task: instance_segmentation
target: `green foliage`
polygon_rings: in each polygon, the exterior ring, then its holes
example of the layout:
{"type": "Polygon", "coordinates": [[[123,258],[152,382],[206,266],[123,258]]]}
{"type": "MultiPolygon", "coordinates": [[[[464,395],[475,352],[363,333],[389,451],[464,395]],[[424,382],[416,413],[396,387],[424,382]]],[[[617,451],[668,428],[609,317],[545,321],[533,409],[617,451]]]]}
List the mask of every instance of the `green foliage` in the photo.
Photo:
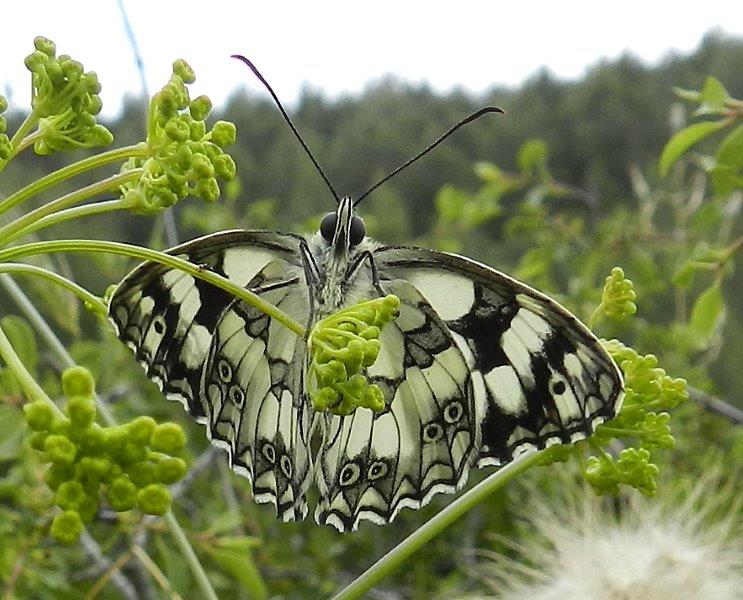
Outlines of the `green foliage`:
{"type": "MultiPolygon", "coordinates": [[[[696,117],[719,117],[718,120],[695,123],[681,129],[667,143],[660,158],[659,169],[661,175],[666,176],[673,165],[694,145],[716,132],[727,128],[743,119],[743,102],[732,98],[722,84],[713,77],[708,77],[701,91],[677,90],[677,94],[682,98],[700,106],[694,113],[696,117]]],[[[722,195],[729,195],[734,189],[743,188],[743,125],[739,125],[725,137],[719,147],[715,156],[705,161],[705,167],[711,174],[711,180],[716,192],[722,195]]]]}
{"type": "Polygon", "coordinates": [[[204,121],[211,111],[211,101],[204,95],[190,101],[187,85],[194,81],[195,75],[184,60],[176,60],[173,66],[173,73],[168,83],[152,98],[149,109],[146,145],[148,151],[145,155],[130,158],[122,168],[123,172],[142,169],[142,174],[137,180],[122,186],[122,196],[136,214],[152,214],[170,206],[189,195],[198,197],[211,203],[219,198],[220,192],[218,180],[228,181],[235,176],[235,165],[232,157],[222,149],[235,142],[235,126],[231,123],[219,120],[209,132],[204,121]]]}
{"type": "Polygon", "coordinates": [[[699,347],[704,347],[710,340],[721,324],[724,316],[725,308],[722,292],[719,282],[715,282],[698,296],[693,305],[690,316],[689,323],[689,329],[699,347]]]}
{"type": "Polygon", "coordinates": [[[2,115],[8,109],[8,104],[6,98],[0,94],[0,160],[8,159],[12,154],[12,148],[9,137],[7,135],[7,122],[6,117],[2,115]]]}
{"type": "Polygon", "coordinates": [[[383,326],[398,317],[399,299],[392,294],[384,297],[362,302],[339,311],[319,321],[310,332],[308,343],[310,355],[310,364],[308,372],[309,394],[315,410],[322,412],[328,411],[338,415],[347,415],[360,407],[378,412],[384,409],[383,395],[378,385],[370,384],[363,373],[363,369],[372,365],[376,361],[381,345],[379,339],[383,326]]]}
{"type": "Polygon", "coordinates": [[[48,403],[37,401],[24,405],[28,426],[36,432],[30,444],[41,453],[41,461],[51,463],[45,475],[46,484],[55,492],[54,501],[63,512],[54,517],[50,533],[61,543],[70,544],[76,541],[84,530],[83,523],[91,523],[99,510],[101,494],[105,495],[111,508],[119,513],[137,507],[146,514],[163,515],[170,509],[171,496],[164,484],[174,483],[186,473],[185,461],[168,455],[178,452],[185,446],[185,434],[176,423],[157,424],[150,417],[140,417],[123,426],[101,427],[95,423],[96,411],[93,376],[83,367],[72,367],[62,374],[62,388],[67,399],[64,418],[57,417],[48,403]]]}

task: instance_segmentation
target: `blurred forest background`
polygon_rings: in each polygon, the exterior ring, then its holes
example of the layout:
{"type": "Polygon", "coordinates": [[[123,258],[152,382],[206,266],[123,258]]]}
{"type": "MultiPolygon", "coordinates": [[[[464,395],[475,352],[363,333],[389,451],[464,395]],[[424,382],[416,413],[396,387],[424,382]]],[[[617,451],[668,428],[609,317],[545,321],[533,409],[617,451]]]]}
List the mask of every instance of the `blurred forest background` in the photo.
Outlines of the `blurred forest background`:
{"type": "MultiPolygon", "coordinates": [[[[718,79],[735,99],[743,97],[743,41],[711,33],[693,54],[672,56],[650,67],[628,56],[594,65],[580,80],[565,82],[539,71],[518,89],[494,88],[480,98],[458,91],[442,95],[391,77],[371,84],[362,95],[329,100],[307,88],[291,113],[301,133],[338,191],[356,196],[467,114],[488,103],[504,108],[506,115],[490,115],[462,129],[427,157],[373,193],[360,207],[370,235],[385,242],[436,247],[471,256],[552,294],[585,319],[600,300],[603,280],[617,264],[636,285],[639,311],[627,324],[605,324],[597,332],[605,338],[616,336],[645,353],[655,353],[671,376],[686,377],[695,388],[743,408],[741,369],[743,349],[743,279],[730,260],[722,268],[724,305],[708,325],[693,322],[694,302],[713,282],[703,271],[693,280],[681,274],[686,263],[712,248],[724,247],[741,235],[741,191],[714,195],[696,156],[714,152],[720,138],[707,140],[663,179],[658,173],[658,156],[673,133],[691,121],[693,108],[674,95],[673,87],[700,90],[709,75],[718,79]]],[[[323,597],[347,582],[449,500],[439,497],[419,514],[405,509],[393,525],[380,529],[366,523],[359,533],[342,536],[312,523],[279,524],[266,509],[249,501],[249,485],[226,469],[221,456],[210,450],[200,427],[187,423],[193,464],[189,486],[178,507],[222,597],[323,597]],[[231,555],[212,542],[227,532],[248,541],[231,555]]],[[[174,207],[178,241],[230,227],[312,232],[335,203],[267,95],[251,83],[252,92],[239,91],[213,115],[237,124],[237,145],[229,150],[237,163],[239,180],[228,186],[226,197],[211,205],[189,200],[174,207]]],[[[500,536],[527,539],[514,508],[531,496],[533,488],[520,483],[470,514],[385,583],[377,598],[426,598],[433,594],[494,593],[476,550],[517,554],[500,536]]],[[[122,415],[148,414],[188,422],[180,408],[165,402],[129,357],[75,302],[53,290],[27,285],[35,302],[62,334],[77,360],[95,372],[99,388],[122,415]]],[[[743,441],[728,421],[691,404],[680,411],[679,448],[667,452],[666,473],[681,485],[694,481],[713,464],[722,464],[723,480],[736,479],[743,441]]],[[[170,235],[163,221],[125,214],[59,226],[56,237],[93,237],[166,247],[170,235]]],[[[19,597],[79,597],[86,580],[69,577],[85,560],[78,550],[47,548],[26,588],[19,584],[19,597]]],[[[114,257],[73,257],[47,260],[98,293],[120,279],[132,265],[114,257]]],[[[189,574],[169,544],[163,526],[149,522],[153,552],[176,592],[188,598],[189,574]]],[[[2,183],[10,191],[68,162],[63,154],[40,159],[26,152],[5,171],[2,183]]],[[[143,99],[129,98],[118,120],[107,123],[119,146],[142,140],[146,108],[143,99]]],[[[104,521],[92,529],[110,551],[121,543],[104,521]]],[[[548,495],[554,486],[543,473],[530,479],[548,495]]],[[[37,371],[51,380],[54,376],[39,348],[37,371]]],[[[15,311],[12,300],[0,292],[4,316],[15,311]]],[[[22,119],[20,113],[9,113],[9,131],[22,119]]],[[[125,530],[136,526],[127,521],[112,526],[125,530]]],[[[100,597],[118,597],[109,585],[100,597]]]]}

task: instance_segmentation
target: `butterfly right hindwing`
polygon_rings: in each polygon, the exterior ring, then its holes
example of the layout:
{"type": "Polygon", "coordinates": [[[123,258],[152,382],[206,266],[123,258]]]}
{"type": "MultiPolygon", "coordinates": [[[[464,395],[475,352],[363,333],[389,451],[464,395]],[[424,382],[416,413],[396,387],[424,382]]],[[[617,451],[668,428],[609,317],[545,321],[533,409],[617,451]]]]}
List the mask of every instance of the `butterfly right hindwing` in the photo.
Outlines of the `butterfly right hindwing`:
{"type": "MultiPolygon", "coordinates": [[[[306,511],[305,492],[310,480],[309,433],[310,410],[305,403],[303,375],[305,343],[284,326],[226,292],[188,274],[149,261],[136,268],[114,291],[108,311],[119,336],[132,350],[142,366],[168,399],[181,401],[196,420],[206,425],[211,440],[228,451],[233,467],[251,480],[257,502],[272,503],[283,520],[302,519],[306,511]]],[[[299,249],[300,236],[267,232],[230,231],[198,239],[168,251],[230,279],[235,284],[248,288],[305,325],[309,323],[309,293],[299,249]]]]}
{"type": "MultiPolygon", "coordinates": [[[[257,502],[273,504],[282,520],[295,520],[304,518],[307,509],[304,495],[310,482],[309,434],[312,411],[305,401],[303,372],[307,345],[296,334],[258,309],[240,300],[235,300],[220,318],[215,327],[214,336],[203,372],[201,388],[210,409],[209,423],[212,439],[229,450],[233,468],[253,481],[253,493],[257,502]]],[[[249,285],[259,296],[295,319],[307,318],[308,308],[307,288],[295,279],[285,280],[285,267],[277,261],[267,265],[249,285]]]]}
{"type": "Polygon", "coordinates": [[[380,354],[375,363],[366,370],[367,378],[381,387],[388,408],[378,415],[367,409],[358,409],[348,417],[327,416],[325,441],[319,459],[317,482],[321,498],[316,511],[317,522],[331,524],[341,531],[356,529],[363,519],[381,524],[391,521],[403,507],[418,508],[424,505],[437,493],[456,491],[466,480],[478,432],[474,409],[474,396],[468,367],[464,357],[446,326],[428,303],[413,286],[402,280],[383,282],[383,293],[396,294],[401,301],[399,317],[382,329],[380,354]]]}

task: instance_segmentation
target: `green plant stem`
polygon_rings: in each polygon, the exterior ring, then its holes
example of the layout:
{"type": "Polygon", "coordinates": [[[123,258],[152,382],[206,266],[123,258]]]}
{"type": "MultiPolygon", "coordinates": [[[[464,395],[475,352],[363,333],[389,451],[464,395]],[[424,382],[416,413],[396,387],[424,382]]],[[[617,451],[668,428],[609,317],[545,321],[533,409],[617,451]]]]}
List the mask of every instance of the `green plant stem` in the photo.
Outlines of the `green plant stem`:
{"type": "Polygon", "coordinates": [[[11,155],[6,159],[0,159],[0,173],[4,168],[19,152],[19,148],[23,139],[29,131],[35,127],[38,121],[38,115],[35,110],[26,117],[17,130],[10,141],[11,149],[11,155]]]}
{"type": "Polygon", "coordinates": [[[116,189],[123,184],[139,177],[143,171],[141,168],[117,174],[82,188],[43,205],[6,225],[0,229],[0,246],[4,245],[18,237],[19,232],[46,216],[82,202],[94,196],[110,190],[116,189]]]}
{"type": "Polygon", "coordinates": [[[19,154],[27,148],[35,143],[36,140],[40,138],[44,135],[41,131],[37,130],[32,133],[21,140],[17,147],[18,148],[14,148],[15,154],[19,154]]]}
{"type": "Polygon", "coordinates": [[[14,263],[0,263],[0,273],[12,273],[27,275],[36,275],[63,287],[75,295],[86,304],[90,305],[93,310],[103,316],[107,314],[107,308],[104,302],[99,298],[78,284],[52,271],[33,265],[14,263]]]}
{"type": "Polygon", "coordinates": [[[500,469],[452,503],[395,547],[349,585],[336,595],[332,600],[353,600],[359,598],[399,566],[413,554],[438,535],[447,527],[516,476],[530,468],[539,464],[542,459],[541,453],[532,453],[521,457],[500,469]]]}
{"type": "Polygon", "coordinates": [[[56,416],[60,418],[64,417],[63,413],[54,403],[39,385],[21,361],[1,327],[0,328],[0,356],[18,380],[30,401],[40,401],[50,406],[53,410],[56,416]]]}
{"type": "Polygon", "coordinates": [[[172,512],[170,511],[163,516],[174,537],[176,542],[187,561],[196,579],[197,584],[203,594],[203,596],[209,600],[219,600],[211,585],[205,571],[188,540],[186,536],[172,512]]]}
{"type": "Polygon", "coordinates": [[[121,148],[95,155],[74,163],[49,174],[37,180],[0,201],[0,214],[51,187],[61,182],[82,173],[111,163],[124,161],[131,157],[148,155],[148,147],[143,143],[121,148]]]}
{"type": "Polygon", "coordinates": [[[0,262],[11,260],[25,256],[58,252],[91,252],[117,254],[159,263],[171,268],[177,269],[220,288],[262,311],[288,328],[301,338],[305,338],[306,332],[304,327],[278,308],[246,289],[236,285],[221,275],[203,268],[178,257],[146,248],[117,242],[89,240],[55,240],[30,243],[0,250],[0,262]]]}
{"type": "Polygon", "coordinates": [[[42,218],[27,226],[15,234],[14,238],[21,238],[37,231],[57,224],[65,221],[83,217],[91,216],[113,212],[119,210],[128,210],[132,205],[121,197],[120,199],[93,203],[62,210],[42,218]]]}
{"type": "Polygon", "coordinates": [[[622,438],[633,437],[642,438],[642,432],[637,430],[632,430],[613,427],[602,424],[599,427],[598,431],[603,434],[607,434],[614,438],[622,438]]]}

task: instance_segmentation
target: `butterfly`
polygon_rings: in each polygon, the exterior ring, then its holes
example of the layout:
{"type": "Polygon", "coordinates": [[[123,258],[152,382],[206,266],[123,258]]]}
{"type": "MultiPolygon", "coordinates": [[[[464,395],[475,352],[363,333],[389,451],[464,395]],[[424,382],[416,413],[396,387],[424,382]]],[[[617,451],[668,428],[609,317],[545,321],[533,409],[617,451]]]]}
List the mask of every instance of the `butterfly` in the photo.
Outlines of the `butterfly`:
{"type": "Polygon", "coordinates": [[[361,301],[393,294],[400,299],[399,316],[381,330],[379,355],[365,375],[382,390],[385,407],[380,413],[362,407],[345,416],[315,411],[308,397],[308,342],[251,305],[189,274],[149,261],[137,267],[117,286],[109,302],[109,317],[117,333],[167,399],[179,401],[205,429],[212,442],[228,451],[232,467],[251,481],[256,502],[271,504],[282,521],[302,520],[308,514],[308,490],[317,487],[316,520],[342,531],[355,530],[362,521],[387,524],[406,506],[417,510],[438,493],[452,493],[465,485],[470,469],[504,465],[525,453],[586,438],[600,424],[616,416],[624,394],[621,372],[596,337],[573,315],[549,297],[484,264],[453,254],[414,247],[386,245],[369,238],[355,209],[360,199],[339,198],[336,210],[323,217],[318,232],[310,236],[267,231],[230,230],[201,237],[167,251],[225,277],[271,303],[310,330],[320,319],[361,301]]]}

